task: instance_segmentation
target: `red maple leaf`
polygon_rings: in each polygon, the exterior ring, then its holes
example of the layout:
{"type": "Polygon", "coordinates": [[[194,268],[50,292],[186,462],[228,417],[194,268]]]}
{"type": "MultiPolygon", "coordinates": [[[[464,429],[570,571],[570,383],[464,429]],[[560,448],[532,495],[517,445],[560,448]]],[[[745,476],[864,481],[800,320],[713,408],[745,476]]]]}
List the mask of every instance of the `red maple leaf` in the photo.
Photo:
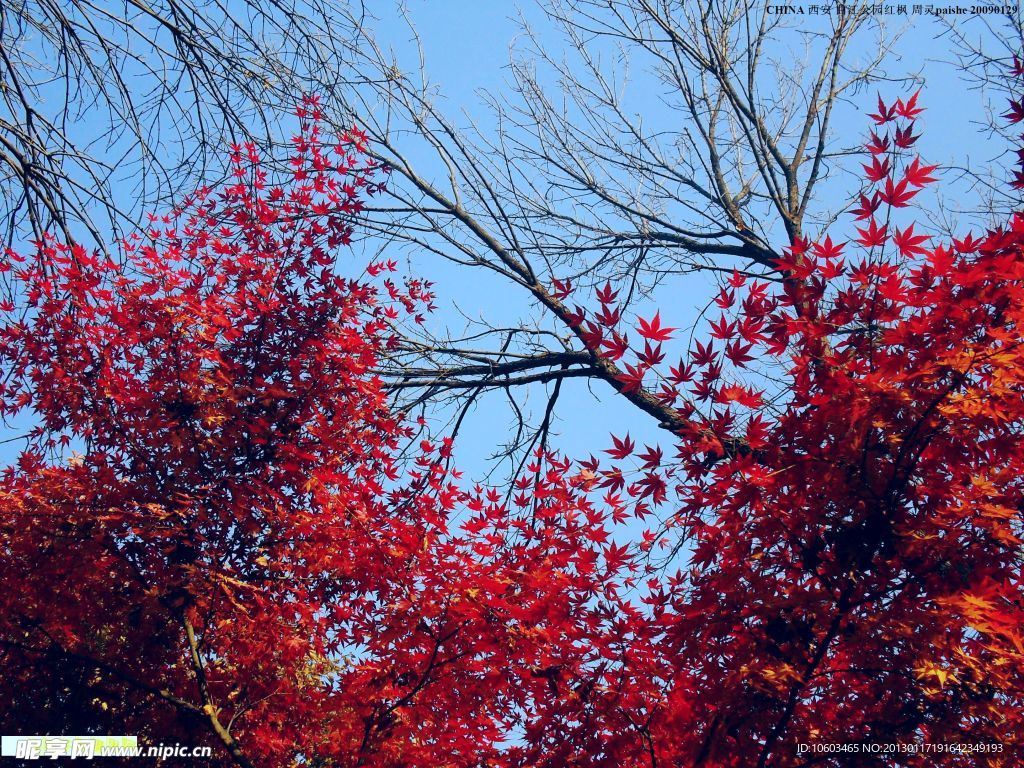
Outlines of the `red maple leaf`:
{"type": "Polygon", "coordinates": [[[614,448],[604,450],[614,459],[621,460],[632,454],[635,449],[635,444],[628,433],[621,439],[613,435],[611,436],[614,448]]]}
{"type": "Polygon", "coordinates": [[[628,337],[615,332],[611,332],[610,338],[604,338],[602,349],[604,356],[613,361],[618,360],[629,350],[629,346],[628,337]]]}
{"type": "Polygon", "coordinates": [[[912,123],[903,128],[897,128],[895,132],[894,141],[895,146],[902,148],[909,148],[918,140],[919,136],[913,134],[914,125],[912,123]]]}
{"type": "Polygon", "coordinates": [[[896,115],[905,119],[915,120],[925,109],[916,106],[918,98],[920,94],[920,88],[905,102],[901,99],[897,99],[896,104],[896,115]]]}
{"type": "Polygon", "coordinates": [[[643,318],[638,318],[638,323],[637,332],[644,338],[654,341],[664,342],[669,340],[675,328],[661,327],[660,312],[656,312],[654,316],[649,322],[643,318]]]}
{"type": "Polygon", "coordinates": [[[878,156],[873,156],[870,165],[861,165],[864,169],[866,178],[872,182],[878,182],[887,177],[890,171],[890,161],[888,157],[880,163],[878,156]]]}
{"type": "Polygon", "coordinates": [[[876,191],[870,199],[862,193],[859,196],[859,205],[850,211],[858,220],[862,220],[871,216],[878,208],[882,201],[879,193],[876,191]]]}
{"type": "Polygon", "coordinates": [[[817,258],[827,260],[836,258],[842,254],[845,243],[834,243],[828,234],[824,241],[819,243],[817,242],[812,244],[812,251],[817,258]]]}
{"type": "Polygon", "coordinates": [[[897,107],[897,104],[887,107],[879,94],[878,99],[878,112],[867,115],[877,124],[883,124],[894,119],[897,107]]]}
{"type": "Polygon", "coordinates": [[[922,187],[937,180],[929,174],[938,167],[937,165],[921,166],[919,157],[915,157],[911,164],[904,170],[904,179],[913,186],[922,187]]]}
{"type": "Polygon", "coordinates": [[[610,282],[606,282],[604,286],[596,290],[596,296],[601,304],[606,305],[613,303],[616,299],[618,294],[618,290],[614,290],[610,282]]]}
{"type": "Polygon", "coordinates": [[[887,226],[883,225],[879,225],[873,216],[869,221],[867,228],[856,228],[861,237],[855,241],[865,247],[873,247],[883,245],[888,238],[887,230],[887,226]]]}
{"type": "Polygon", "coordinates": [[[898,184],[893,184],[892,177],[886,179],[885,189],[880,194],[882,201],[893,207],[906,207],[908,203],[918,192],[919,190],[909,189],[907,179],[902,179],[898,184]]]}
{"type": "Polygon", "coordinates": [[[571,281],[569,280],[562,281],[556,278],[552,278],[552,283],[554,290],[553,295],[556,299],[563,300],[571,293],[573,289],[571,281]]]}
{"type": "Polygon", "coordinates": [[[1009,99],[1010,110],[1002,116],[1013,125],[1024,120],[1024,101],[1017,99],[1009,99]]]}
{"type": "Polygon", "coordinates": [[[873,131],[870,134],[870,140],[864,147],[873,155],[881,154],[888,151],[889,147],[889,138],[887,133],[884,137],[877,136],[879,135],[873,131]]]}
{"type": "Polygon", "coordinates": [[[897,229],[893,237],[893,241],[902,256],[912,256],[916,254],[924,254],[928,250],[920,245],[931,238],[926,235],[914,235],[914,225],[912,224],[904,230],[897,229]]]}

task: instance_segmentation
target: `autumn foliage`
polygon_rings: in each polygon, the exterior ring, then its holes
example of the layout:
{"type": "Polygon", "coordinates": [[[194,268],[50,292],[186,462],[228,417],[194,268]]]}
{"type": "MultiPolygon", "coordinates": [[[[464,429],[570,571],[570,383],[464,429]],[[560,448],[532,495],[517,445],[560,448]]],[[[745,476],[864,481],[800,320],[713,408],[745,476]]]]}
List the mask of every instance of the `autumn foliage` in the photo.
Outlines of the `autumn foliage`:
{"type": "MultiPolygon", "coordinates": [[[[851,209],[852,231],[789,245],[776,284],[734,273],[721,287],[707,334],[679,355],[666,313],[629,321],[611,284],[566,312],[594,356],[622,367],[621,388],[675,408],[672,445],[639,447],[619,435],[602,457],[575,461],[543,451],[510,490],[464,487],[450,466],[450,442],[412,441],[412,426],[392,411],[373,367],[394,342],[394,328],[432,308],[428,282],[393,278],[394,264],[372,263],[356,278],[348,248],[362,203],[387,175],[369,159],[356,129],[334,144],[321,138],[315,101],[304,105],[288,183],[269,183],[255,154],[235,147],[232,184],[199,193],[124,246],[124,263],[46,239],[32,259],[7,254],[28,306],[8,306],[0,336],[5,416],[31,413],[36,427],[0,491],[0,658],[4,667],[0,723],[5,733],[138,733],[145,741],[214,744],[219,766],[583,766],[1018,765],[1024,743],[1024,609],[1020,535],[1024,493],[1024,216],[947,244],[924,233],[910,205],[939,172],[915,154],[918,95],[879,106],[865,150],[865,186],[851,209]],[[811,744],[961,745],[943,750],[876,754],[801,750],[811,744]]],[[[552,295],[572,303],[572,284],[553,279],[552,295]]]]}

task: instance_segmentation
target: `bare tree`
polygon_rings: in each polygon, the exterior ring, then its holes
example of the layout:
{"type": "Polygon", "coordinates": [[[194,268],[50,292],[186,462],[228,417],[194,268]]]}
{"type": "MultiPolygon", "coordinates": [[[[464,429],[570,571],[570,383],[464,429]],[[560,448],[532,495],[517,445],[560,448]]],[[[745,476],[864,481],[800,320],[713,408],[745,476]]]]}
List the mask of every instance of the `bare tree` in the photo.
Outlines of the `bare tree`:
{"type": "Polygon", "coordinates": [[[329,73],[341,73],[362,11],[321,0],[55,0],[1,0],[0,5],[0,224],[6,244],[13,245],[46,232],[102,248],[139,222],[139,216],[219,174],[226,142],[254,141],[265,147],[279,139],[278,119],[289,112],[306,89],[339,86],[329,73]]]}
{"type": "Polygon", "coordinates": [[[489,95],[490,125],[461,125],[441,110],[422,62],[411,73],[366,31],[353,64],[352,84],[327,100],[367,126],[380,159],[394,168],[389,199],[369,211],[366,227],[387,242],[434,254],[469,268],[489,271],[520,293],[531,317],[514,329],[475,323],[464,336],[413,337],[383,372],[410,405],[448,399],[459,423],[476,397],[495,390],[507,396],[517,421],[511,447],[527,447],[545,438],[561,381],[582,377],[604,382],[666,429],[678,430],[687,420],[648,391],[627,391],[615,362],[583,346],[584,327],[550,287],[555,277],[585,289],[608,279],[621,287],[627,303],[642,298],[658,283],[687,274],[741,271],[782,280],[774,264],[784,246],[836,215],[819,201],[818,187],[841,166],[858,138],[834,129],[835,114],[848,96],[885,77],[882,66],[893,41],[862,3],[801,30],[749,0],[718,0],[696,3],[661,0],[552,0],[544,4],[546,22],[558,28],[566,45],[553,51],[548,29],[542,35],[523,22],[524,36],[511,63],[509,89],[489,95]],[[527,425],[514,393],[521,386],[547,384],[545,404],[527,425]],[[652,98],[665,105],[649,110],[652,98]]]}
{"type": "Polygon", "coordinates": [[[1006,168],[1015,164],[1006,162],[1003,156],[1018,145],[1019,126],[1009,123],[1005,116],[1008,94],[1014,94],[1017,84],[1010,65],[1024,57],[1024,12],[1018,6],[1013,14],[993,16],[979,16],[974,26],[968,29],[945,18],[944,36],[949,42],[950,57],[964,77],[969,88],[979,94],[978,127],[990,135],[1001,137],[999,155],[966,164],[956,169],[968,180],[973,193],[968,198],[976,206],[965,213],[972,214],[988,227],[1007,219],[1011,213],[1020,209],[1024,179],[1006,179],[1006,168]],[[1016,186],[1008,185],[1008,181],[1018,181],[1016,186]]]}

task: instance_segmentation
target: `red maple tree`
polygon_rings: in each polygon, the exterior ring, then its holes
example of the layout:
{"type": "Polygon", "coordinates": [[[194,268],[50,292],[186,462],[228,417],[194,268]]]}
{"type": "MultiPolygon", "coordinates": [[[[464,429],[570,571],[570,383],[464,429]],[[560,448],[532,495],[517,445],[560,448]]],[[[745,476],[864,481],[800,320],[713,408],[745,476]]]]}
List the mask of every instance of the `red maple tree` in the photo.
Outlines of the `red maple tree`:
{"type": "MultiPolygon", "coordinates": [[[[1021,534],[1022,487],[1024,215],[982,236],[941,243],[903,215],[936,170],[914,155],[917,96],[878,106],[852,242],[795,242],[787,249],[778,286],[733,275],[715,300],[722,314],[676,365],[664,363],[674,332],[659,313],[628,330],[611,284],[597,293],[597,309],[566,308],[565,319],[586,338],[594,358],[623,366],[622,389],[676,408],[676,456],[616,436],[606,462],[539,454],[510,493],[462,486],[448,466],[451,444],[422,442],[411,458],[398,458],[412,431],[389,406],[373,367],[395,341],[393,326],[431,308],[430,285],[420,280],[395,282],[390,263],[371,263],[360,278],[344,278],[334,262],[352,238],[355,218],[386,172],[367,159],[355,128],[330,147],[321,137],[315,100],[303,106],[290,181],[270,185],[258,158],[245,146],[233,149],[234,182],[198,194],[125,246],[125,265],[46,239],[33,260],[7,254],[28,308],[5,307],[0,354],[6,364],[0,399],[6,417],[31,410],[38,424],[0,490],[0,655],[4,669],[0,724],[7,733],[137,733],[146,741],[214,745],[214,763],[253,766],[583,766],[1018,765],[1024,735],[1021,534]],[[619,522],[668,510],[662,528],[624,542],[619,522]],[[650,564],[658,546],[674,546],[686,565],[672,574],[650,564]]],[[[572,286],[555,280],[553,296],[568,299],[572,286]]]]}
{"type": "Polygon", "coordinates": [[[696,766],[841,765],[1018,765],[1024,743],[1024,575],[1022,571],[1024,340],[1024,215],[1018,213],[1002,228],[947,244],[915,231],[916,221],[900,226],[912,197],[936,179],[913,151],[918,94],[887,106],[880,98],[864,169],[868,185],[852,212],[860,238],[851,243],[795,241],[778,266],[784,276],[778,289],[735,272],[714,301],[720,316],[676,365],[663,366],[672,329],[661,327],[659,314],[636,325],[644,347],[629,345],[611,285],[597,292],[600,311],[573,310],[595,353],[619,361],[624,391],[645,392],[680,415],[676,461],[651,447],[634,458],[632,483],[623,463],[637,450],[630,438],[613,438],[612,467],[588,464],[612,505],[623,495],[641,518],[672,500],[678,507],[669,525],[687,555],[685,570],[654,583],[645,601],[661,630],[657,651],[673,666],[671,695],[681,700],[652,722],[653,753],[661,764],[696,766]]]}

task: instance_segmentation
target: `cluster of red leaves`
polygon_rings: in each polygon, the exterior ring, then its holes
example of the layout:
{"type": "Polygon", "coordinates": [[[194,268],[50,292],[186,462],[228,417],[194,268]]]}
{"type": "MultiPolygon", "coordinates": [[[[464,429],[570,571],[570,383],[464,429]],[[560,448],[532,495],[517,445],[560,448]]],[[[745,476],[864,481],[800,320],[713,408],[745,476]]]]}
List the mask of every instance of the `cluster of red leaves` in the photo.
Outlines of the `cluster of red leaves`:
{"type": "MultiPolygon", "coordinates": [[[[687,737],[674,733],[678,711],[652,723],[656,755],[663,764],[733,766],[851,764],[849,753],[798,753],[798,744],[913,743],[1000,744],[998,753],[902,755],[900,765],[1018,765],[1024,750],[1024,580],[1021,541],[1024,513],[1024,215],[1015,215],[1004,227],[945,245],[894,222],[936,169],[904,154],[915,142],[913,121],[921,113],[916,94],[871,116],[880,127],[891,123],[894,133],[873,131],[865,147],[871,159],[864,168],[868,186],[854,211],[861,250],[854,256],[831,238],[793,243],[780,263],[781,291],[734,273],[714,302],[722,314],[676,365],[661,367],[670,333],[657,315],[636,325],[644,347],[630,345],[610,285],[597,292],[600,313],[575,309],[595,353],[623,363],[629,391],[645,390],[681,414],[677,460],[663,466],[661,452],[650,448],[635,460],[641,480],[627,484],[625,462],[636,449],[630,438],[614,438],[611,467],[586,464],[610,504],[626,509],[621,490],[641,518],[675,491],[679,500],[672,524],[688,552],[687,566],[672,579],[653,580],[646,602],[665,632],[658,650],[673,664],[677,699],[685,700],[687,737]],[[757,387],[753,360],[784,384],[757,387]]],[[[649,549],[659,538],[649,533],[641,546],[649,549]]]]}
{"type": "MultiPolygon", "coordinates": [[[[692,539],[694,568],[682,595],[666,595],[664,606],[674,608],[679,658],[705,687],[721,692],[703,713],[707,743],[779,763],[802,742],[912,741],[1004,744],[1012,754],[971,758],[971,765],[1014,765],[1024,734],[1021,599],[1022,421],[1024,414],[1023,216],[969,246],[924,248],[897,232],[887,253],[879,243],[847,267],[836,265],[833,249],[797,244],[788,256],[793,274],[768,321],[766,347],[785,352],[789,363],[786,406],[749,452],[739,452],[704,477],[688,476],[681,523],[692,539]],[[709,665],[709,644],[722,651],[709,665]]],[[[930,754],[917,764],[944,764],[930,754]]]]}
{"type": "MultiPolygon", "coordinates": [[[[315,101],[306,105],[289,184],[269,187],[251,150],[235,150],[235,183],[203,192],[125,247],[126,266],[46,240],[31,262],[8,255],[31,307],[0,327],[0,355],[6,364],[0,406],[7,417],[31,409],[40,426],[0,487],[0,584],[0,647],[5,673],[0,723],[7,732],[128,732],[159,741],[217,744],[218,763],[266,766],[745,766],[850,765],[844,753],[798,753],[797,745],[851,742],[1000,744],[998,753],[922,752],[895,757],[905,765],[1017,765],[1024,740],[1024,647],[1020,537],[1024,504],[1024,215],[983,236],[942,245],[894,221],[936,170],[904,155],[915,142],[916,96],[889,106],[880,102],[856,217],[857,253],[831,238],[793,243],[779,265],[786,278],[776,285],[735,274],[721,287],[709,335],[673,365],[664,363],[673,332],[658,315],[636,322],[642,347],[631,344],[613,285],[598,290],[596,311],[569,311],[595,356],[620,364],[622,392],[645,394],[678,414],[676,456],[616,436],[607,466],[540,455],[507,496],[493,489],[461,490],[447,467],[451,445],[423,443],[406,464],[395,457],[410,430],[391,412],[373,369],[392,342],[390,322],[430,308],[429,284],[390,281],[391,264],[372,264],[362,280],[340,278],[335,262],[363,196],[377,191],[356,130],[330,151],[320,140],[315,101]],[[615,524],[669,508],[669,527],[627,546],[615,524]],[[675,539],[688,562],[673,575],[653,571],[644,559],[658,542],[675,539]]],[[[573,286],[556,281],[553,294],[565,299],[573,286]]]]}
{"type": "MultiPolygon", "coordinates": [[[[493,493],[460,491],[445,468],[450,447],[424,444],[408,464],[398,464],[397,449],[411,434],[389,411],[373,368],[392,340],[388,319],[430,306],[428,285],[343,279],[334,262],[363,196],[377,190],[357,132],[330,149],[321,142],[313,101],[305,106],[289,183],[269,186],[251,148],[234,149],[234,182],[217,191],[204,190],[124,246],[125,264],[46,240],[32,261],[7,254],[30,307],[21,317],[10,310],[0,332],[0,355],[6,363],[0,406],[7,417],[30,410],[37,423],[28,447],[2,477],[0,499],[0,657],[4,669],[0,720],[4,733],[137,733],[147,741],[215,744],[216,764],[275,766],[560,764],[633,750],[637,721],[645,716],[644,686],[659,675],[633,628],[637,619],[613,589],[619,564],[602,553],[603,517],[575,488],[566,465],[549,456],[531,491],[534,508],[529,522],[512,515],[493,493]],[[447,530],[452,513],[468,509],[474,516],[462,530],[447,530]]],[[[375,264],[367,272],[384,276],[394,265],[375,264]]]]}

